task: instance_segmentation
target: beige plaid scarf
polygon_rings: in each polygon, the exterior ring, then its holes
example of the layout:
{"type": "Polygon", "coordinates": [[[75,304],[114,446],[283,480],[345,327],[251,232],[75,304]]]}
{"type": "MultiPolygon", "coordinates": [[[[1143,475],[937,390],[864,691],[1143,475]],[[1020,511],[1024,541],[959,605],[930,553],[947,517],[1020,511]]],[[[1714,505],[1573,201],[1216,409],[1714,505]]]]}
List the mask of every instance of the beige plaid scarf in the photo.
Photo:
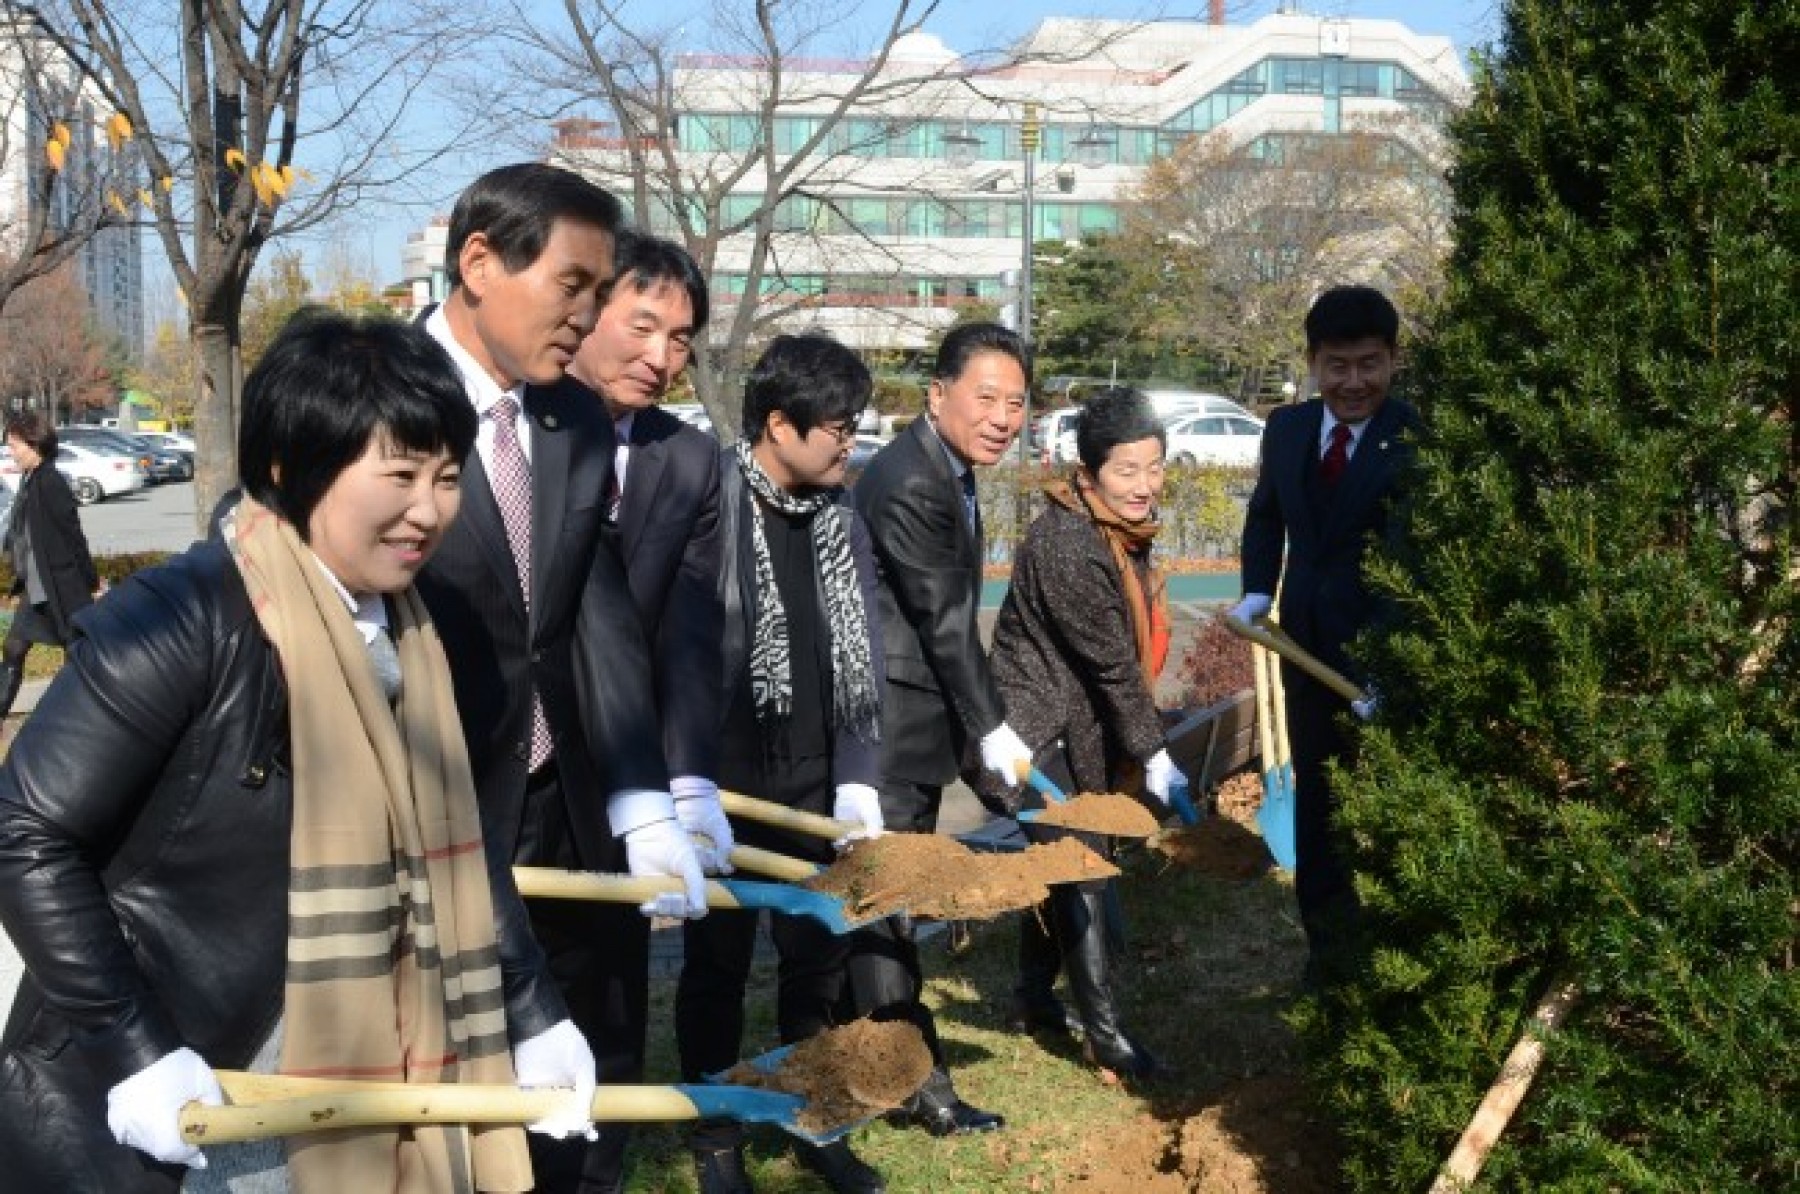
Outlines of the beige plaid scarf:
{"type": "MultiPolygon", "coordinates": [[[[513,1083],[493,912],[473,785],[444,653],[422,601],[412,589],[389,599],[405,686],[397,708],[391,710],[345,603],[291,526],[251,499],[243,500],[225,531],[261,627],[278,652],[289,694],[293,797],[282,1073],[298,1076],[417,1082],[513,1083]]],[[[522,1128],[403,1127],[311,1134],[287,1144],[293,1188],[319,1194],[526,1191],[534,1184],[522,1128]]]]}

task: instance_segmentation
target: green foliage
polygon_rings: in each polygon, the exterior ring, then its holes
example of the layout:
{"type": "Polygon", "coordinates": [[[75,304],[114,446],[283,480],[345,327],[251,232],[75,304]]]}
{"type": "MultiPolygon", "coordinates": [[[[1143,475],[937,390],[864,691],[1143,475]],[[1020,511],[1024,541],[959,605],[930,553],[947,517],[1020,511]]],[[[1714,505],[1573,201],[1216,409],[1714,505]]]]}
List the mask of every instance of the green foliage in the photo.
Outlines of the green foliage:
{"type": "Polygon", "coordinates": [[[1367,647],[1386,710],[1343,789],[1343,818],[1372,927],[1358,980],[1301,1014],[1328,1100],[1343,1109],[1349,1185],[1360,1190],[1420,1189],[1445,1155],[1552,977],[1576,981],[1581,1002],[1480,1183],[1492,1190],[1752,1191],[1800,1187],[1800,984],[1794,972],[1800,900],[1800,728],[1794,508],[1800,408],[1800,72],[1800,6],[1788,0],[1664,0],[1622,5],[1573,0],[1514,0],[1506,9],[1504,42],[1456,129],[1457,247],[1445,306],[1414,359],[1432,433],[1409,511],[1409,547],[1376,569],[1403,614],[1400,631],[1367,647]]]}

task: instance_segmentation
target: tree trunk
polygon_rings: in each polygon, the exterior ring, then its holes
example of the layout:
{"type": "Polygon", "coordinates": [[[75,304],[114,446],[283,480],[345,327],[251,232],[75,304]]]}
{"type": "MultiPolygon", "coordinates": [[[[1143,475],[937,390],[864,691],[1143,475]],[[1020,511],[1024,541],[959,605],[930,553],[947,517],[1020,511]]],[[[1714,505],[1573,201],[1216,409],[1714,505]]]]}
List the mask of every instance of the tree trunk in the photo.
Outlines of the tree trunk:
{"type": "Polygon", "coordinates": [[[214,315],[204,321],[196,320],[191,336],[198,365],[193,422],[197,451],[194,484],[196,531],[203,538],[208,532],[211,515],[220,498],[238,483],[236,452],[238,355],[234,321],[227,321],[223,315],[214,315]]]}

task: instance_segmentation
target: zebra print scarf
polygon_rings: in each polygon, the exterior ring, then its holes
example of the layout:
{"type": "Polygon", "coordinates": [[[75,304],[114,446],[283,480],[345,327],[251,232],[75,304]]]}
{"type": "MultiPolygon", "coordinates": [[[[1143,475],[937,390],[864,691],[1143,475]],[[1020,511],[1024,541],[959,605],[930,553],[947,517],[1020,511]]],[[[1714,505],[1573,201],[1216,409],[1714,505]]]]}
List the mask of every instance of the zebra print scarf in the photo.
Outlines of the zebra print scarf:
{"type": "MultiPolygon", "coordinates": [[[[754,497],[777,512],[792,517],[812,516],[811,530],[830,638],[834,726],[866,742],[879,739],[879,702],[874,683],[867,614],[847,531],[846,515],[837,502],[838,490],[828,490],[802,497],[791,494],[773,482],[756,462],[749,443],[740,439],[735,448],[738,465],[754,497]]],[[[759,722],[784,719],[792,714],[792,677],[787,617],[776,582],[759,504],[752,503],[756,516],[751,520],[756,590],[756,614],[750,657],[753,699],[759,722]]]]}

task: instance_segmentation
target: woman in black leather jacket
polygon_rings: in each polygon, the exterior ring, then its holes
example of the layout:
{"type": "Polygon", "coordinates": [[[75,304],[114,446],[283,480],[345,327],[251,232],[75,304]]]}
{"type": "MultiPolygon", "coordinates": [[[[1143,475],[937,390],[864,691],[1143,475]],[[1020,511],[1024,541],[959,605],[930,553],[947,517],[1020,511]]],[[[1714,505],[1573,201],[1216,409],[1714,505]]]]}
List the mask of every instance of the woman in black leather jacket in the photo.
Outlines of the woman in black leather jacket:
{"type": "MultiPolygon", "coordinates": [[[[81,617],[69,657],[0,767],[0,917],[28,968],[0,1043],[0,1187],[68,1194],[172,1191],[207,1162],[178,1133],[183,1105],[220,1100],[213,1067],[377,1076],[412,1081],[507,1081],[592,1087],[593,1063],[543,966],[507,868],[485,861],[460,733],[435,733],[457,723],[440,647],[410,583],[457,511],[459,469],[476,436],[476,418],[451,359],[425,334],[397,322],[322,315],[292,322],[246,382],[239,455],[245,497],[214,538],[127,582],[81,617]]],[[[344,1164],[329,1141],[297,1150],[209,1147],[215,1171],[236,1167],[293,1189],[528,1189],[531,1176],[518,1133],[441,1138],[426,1129],[388,1135],[344,1164]],[[427,1175],[423,1185],[388,1180],[385,1169],[427,1175]]]]}

